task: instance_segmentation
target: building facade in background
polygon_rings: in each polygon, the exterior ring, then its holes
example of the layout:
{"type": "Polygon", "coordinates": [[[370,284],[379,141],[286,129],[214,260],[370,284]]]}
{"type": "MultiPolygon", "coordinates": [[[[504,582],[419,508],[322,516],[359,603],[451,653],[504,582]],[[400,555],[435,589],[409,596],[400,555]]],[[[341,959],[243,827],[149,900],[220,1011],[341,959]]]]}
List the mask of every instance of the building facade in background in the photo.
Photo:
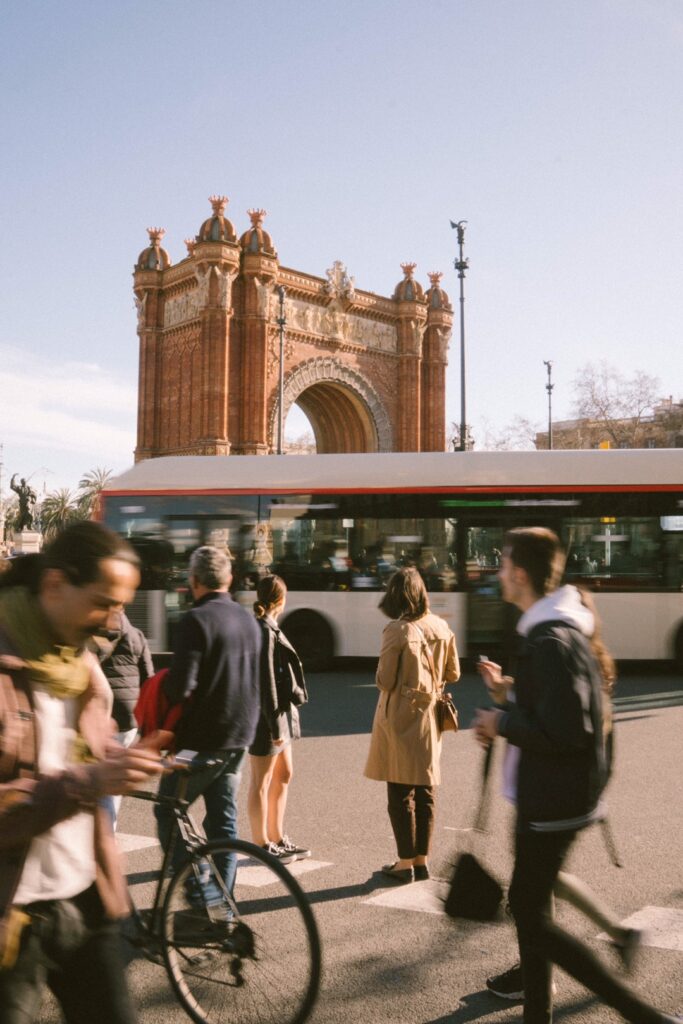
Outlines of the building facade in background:
{"type": "MultiPolygon", "coordinates": [[[[661,400],[649,416],[606,420],[584,418],[553,423],[553,449],[631,448],[683,448],[683,401],[674,402],[672,396],[661,400]]],[[[538,450],[548,449],[548,431],[536,433],[535,445],[538,450]]]]}
{"type": "Polygon", "coordinates": [[[279,414],[280,310],[279,286],[284,287],[284,417],[295,402],[311,421],[317,452],[444,451],[446,446],[445,375],[453,312],[438,273],[430,274],[431,287],[425,292],[414,276],[415,264],[402,264],[403,276],[391,298],[357,289],[342,262],[336,261],[323,278],[281,266],[269,234],[263,229],[264,210],[249,210],[251,225],[239,238],[225,214],[226,197],[211,198],[212,212],[195,238],[186,240],[188,255],[174,267],[161,245],[164,229],[148,228],[150,244],[139,256],[133,275],[140,347],[137,461],[162,455],[267,454],[277,450],[279,414]]]}

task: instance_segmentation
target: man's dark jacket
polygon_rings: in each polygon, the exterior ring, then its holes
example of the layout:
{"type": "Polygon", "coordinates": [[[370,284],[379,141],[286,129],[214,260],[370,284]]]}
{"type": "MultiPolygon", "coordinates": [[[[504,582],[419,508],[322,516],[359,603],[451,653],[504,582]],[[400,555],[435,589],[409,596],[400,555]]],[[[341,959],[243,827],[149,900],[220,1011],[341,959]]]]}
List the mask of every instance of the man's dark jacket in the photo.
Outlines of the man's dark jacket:
{"type": "Polygon", "coordinates": [[[259,662],[261,635],[255,618],[225,593],[210,592],[198,600],[193,608],[183,616],[169,674],[164,685],[164,692],[173,704],[187,698],[187,707],[176,731],[176,749],[207,751],[248,748],[253,741],[260,712],[259,679],[259,662]]]}
{"type": "Polygon", "coordinates": [[[113,715],[120,731],[127,731],[138,727],[133,712],[138,699],[141,685],[155,673],[147,641],[143,633],[137,628],[133,626],[125,614],[122,614],[120,637],[116,642],[111,654],[101,662],[101,666],[108,679],[114,695],[113,715]]]}
{"type": "Polygon", "coordinates": [[[572,830],[583,827],[596,818],[601,793],[606,781],[602,717],[601,676],[588,640],[577,629],[562,622],[545,621],[533,628],[527,637],[521,638],[515,673],[515,703],[507,704],[499,726],[499,733],[521,750],[517,781],[518,829],[525,831],[540,826],[539,831],[572,830]]]}

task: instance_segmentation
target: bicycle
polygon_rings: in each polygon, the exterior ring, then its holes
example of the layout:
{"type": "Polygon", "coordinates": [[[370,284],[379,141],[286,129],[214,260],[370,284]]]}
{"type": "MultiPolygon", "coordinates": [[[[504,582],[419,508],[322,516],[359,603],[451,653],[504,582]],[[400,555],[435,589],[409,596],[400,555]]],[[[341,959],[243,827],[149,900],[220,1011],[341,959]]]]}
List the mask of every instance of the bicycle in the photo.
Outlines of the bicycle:
{"type": "Polygon", "coordinates": [[[127,939],[155,963],[163,962],[178,1001],[195,1024],[301,1024],[308,1019],[318,995],[321,969],[321,947],[316,922],[304,891],[284,865],[261,848],[241,839],[208,841],[191,819],[185,797],[187,781],[181,777],[177,797],[164,797],[141,790],[131,795],[135,798],[168,805],[177,819],[173,839],[164,853],[151,910],[140,911],[131,900],[131,914],[136,933],[127,939]],[[175,873],[170,870],[175,842],[182,842],[188,857],[175,873]],[[219,866],[225,870],[226,858],[235,858],[235,882],[228,890],[219,866]]]}

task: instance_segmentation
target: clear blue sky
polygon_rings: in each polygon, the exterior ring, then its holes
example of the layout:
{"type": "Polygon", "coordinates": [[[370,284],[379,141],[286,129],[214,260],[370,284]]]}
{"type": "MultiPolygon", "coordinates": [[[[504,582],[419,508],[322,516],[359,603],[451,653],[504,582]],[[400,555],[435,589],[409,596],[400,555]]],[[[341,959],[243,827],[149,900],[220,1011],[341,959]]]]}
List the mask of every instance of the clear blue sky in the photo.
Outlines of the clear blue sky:
{"type": "MultiPolygon", "coordinates": [[[[247,227],[246,208],[262,205],[282,263],[319,274],[340,258],[361,287],[389,295],[401,275],[399,262],[414,259],[424,285],[429,270],[442,269],[447,292],[456,298],[455,239],[448,220],[467,219],[468,407],[476,438],[521,414],[542,423],[546,415],[544,359],[554,359],[556,418],[570,416],[573,375],[588,360],[605,359],[629,373],[641,368],[661,378],[663,394],[683,397],[683,4],[678,0],[394,0],[232,2],[27,1],[4,4],[0,62],[3,265],[0,277],[0,441],[4,442],[5,473],[31,474],[40,488],[75,484],[83,471],[98,465],[122,470],[133,458],[138,353],[130,275],[150,224],[165,226],[168,251],[175,262],[207,213],[209,193],[225,192],[237,231],[247,227]]],[[[448,420],[459,418],[459,359],[456,333],[448,373],[448,420]]]]}

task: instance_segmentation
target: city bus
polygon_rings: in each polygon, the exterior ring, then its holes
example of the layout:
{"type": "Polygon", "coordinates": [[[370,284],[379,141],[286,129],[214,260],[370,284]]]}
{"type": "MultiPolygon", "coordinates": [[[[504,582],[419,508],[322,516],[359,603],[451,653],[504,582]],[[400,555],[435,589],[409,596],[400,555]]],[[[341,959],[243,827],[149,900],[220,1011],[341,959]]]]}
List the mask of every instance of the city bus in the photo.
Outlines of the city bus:
{"type": "Polygon", "coordinates": [[[233,561],[235,598],[250,607],[256,582],[263,573],[275,572],[285,580],[289,593],[283,628],[309,665],[323,667],[335,657],[376,657],[385,620],[377,607],[388,577],[398,566],[415,565],[425,580],[432,610],[449,621],[464,657],[500,656],[514,633],[515,611],[502,602],[497,575],[506,531],[515,526],[545,525],[560,534],[567,551],[566,578],[593,591],[609,647],[620,660],[675,660],[683,667],[683,450],[590,450],[564,451],[163,457],[141,462],[106,485],[101,502],[102,521],[131,540],[142,560],[142,582],[131,615],[158,651],[171,650],[176,623],[191,601],[188,586],[188,558],[197,545],[212,544],[227,549],[233,561]]]}

